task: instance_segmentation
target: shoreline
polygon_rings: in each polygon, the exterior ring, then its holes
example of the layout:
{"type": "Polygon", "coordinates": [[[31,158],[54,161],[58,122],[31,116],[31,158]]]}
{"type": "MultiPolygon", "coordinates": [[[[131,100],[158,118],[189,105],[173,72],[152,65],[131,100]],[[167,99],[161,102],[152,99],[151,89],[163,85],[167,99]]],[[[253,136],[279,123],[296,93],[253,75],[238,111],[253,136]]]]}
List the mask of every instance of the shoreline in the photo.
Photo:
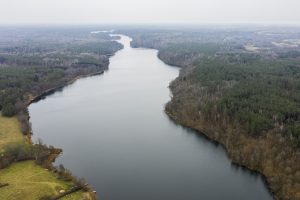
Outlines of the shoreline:
{"type": "MultiPolygon", "coordinates": [[[[49,64],[48,60],[43,62],[38,60],[35,67],[42,67],[42,65],[47,68],[51,67],[55,68],[39,70],[34,68],[29,74],[33,76],[28,76],[30,81],[23,77],[23,71],[19,72],[22,76],[15,76],[16,81],[15,85],[9,86],[4,85],[4,92],[7,88],[14,87],[18,87],[19,83],[22,87],[17,89],[16,96],[8,92],[7,96],[12,98],[11,114],[2,115],[4,117],[13,118],[16,129],[12,131],[19,137],[12,137],[15,135],[8,134],[11,127],[7,126],[1,131],[6,134],[5,137],[10,138],[2,145],[8,150],[1,154],[1,169],[9,168],[13,164],[20,166],[22,161],[29,160],[36,166],[52,172],[54,176],[50,177],[58,181],[63,182],[82,191],[89,200],[97,200],[95,192],[90,184],[84,180],[85,176],[81,179],[77,178],[77,174],[72,174],[71,170],[66,169],[61,165],[55,161],[62,153],[64,148],[56,148],[46,141],[44,143],[37,139],[39,134],[35,132],[31,126],[30,105],[44,99],[49,96],[66,88],[80,79],[104,74],[109,67],[111,57],[124,48],[124,46],[108,35],[102,39],[102,37],[91,40],[85,36],[81,36],[77,39],[78,35],[68,35],[72,40],[81,41],[73,47],[72,45],[61,52],[61,45],[50,52],[55,51],[54,58],[60,61],[58,64],[54,61],[49,64]],[[81,44],[88,44],[82,48],[81,44]],[[34,138],[32,134],[37,134],[34,138]],[[64,54],[68,54],[66,58],[64,54]],[[56,72],[56,68],[60,69],[56,72]],[[85,54],[88,54],[87,58],[85,54]]],[[[33,194],[27,193],[27,190],[22,188],[18,189],[11,187],[11,192],[25,193],[24,198],[35,199],[33,194]]],[[[39,191],[40,196],[49,193],[50,189],[45,187],[45,190],[39,191]]],[[[30,169],[20,169],[20,174],[31,173],[30,169]]],[[[14,64],[22,70],[21,61],[14,64]]],[[[38,188],[44,185],[42,181],[36,183],[38,188]]],[[[68,40],[64,39],[60,43],[69,45],[68,40]]],[[[48,42],[48,36],[42,35],[43,39],[48,42]]],[[[32,61],[24,64],[32,67],[32,61]]],[[[53,186],[53,191],[62,192],[53,186]]],[[[42,54],[48,56],[48,49],[42,54]]],[[[41,178],[48,180],[45,176],[41,178]]],[[[12,194],[11,198],[16,198],[12,194]]],[[[10,65],[10,62],[4,64],[10,65]]]]}
{"type": "Polygon", "coordinates": [[[271,130],[264,135],[259,137],[252,137],[248,135],[243,131],[243,127],[238,127],[233,129],[233,124],[227,124],[227,129],[216,123],[211,123],[208,121],[199,117],[196,113],[189,113],[191,108],[186,108],[190,106],[195,109],[188,101],[195,101],[192,99],[187,99],[179,94],[185,92],[184,88],[189,86],[183,86],[177,77],[178,81],[170,83],[170,90],[173,95],[173,90],[181,88],[180,93],[175,95],[176,102],[180,101],[181,103],[179,107],[175,105],[174,96],[171,99],[165,106],[165,112],[175,123],[184,127],[189,128],[206,137],[211,141],[216,143],[222,145],[231,163],[243,168],[247,169],[251,172],[257,173],[263,178],[266,187],[275,200],[284,199],[289,200],[300,199],[299,183],[297,181],[297,175],[290,173],[292,167],[296,166],[299,159],[300,152],[293,145],[290,140],[278,134],[274,134],[271,130]]]}
{"type": "MultiPolygon", "coordinates": [[[[271,195],[273,199],[280,199],[280,197],[276,195],[276,192],[272,189],[271,184],[267,175],[263,173],[260,169],[256,168],[253,168],[234,159],[230,153],[229,150],[224,142],[214,137],[214,133],[212,133],[204,128],[203,127],[201,128],[187,124],[186,122],[181,120],[167,110],[167,105],[172,102],[173,97],[174,96],[172,96],[169,102],[166,102],[164,110],[165,113],[169,118],[171,120],[176,124],[185,128],[191,129],[191,130],[195,131],[195,133],[205,137],[209,141],[218,145],[221,145],[229,159],[231,163],[237,167],[243,168],[244,169],[251,173],[261,176],[267,190],[271,195]]],[[[171,87],[170,86],[175,82],[173,81],[179,78],[180,78],[182,69],[185,68],[181,65],[176,63],[169,62],[163,58],[160,53],[160,50],[155,48],[149,48],[151,49],[155,49],[158,51],[157,56],[157,58],[166,64],[172,67],[176,67],[180,68],[179,74],[178,75],[174,80],[169,83],[169,89],[172,95],[173,95],[173,92],[171,87]]],[[[141,48],[141,46],[137,45],[132,48],[141,48]]]]}
{"type": "MultiPolygon", "coordinates": [[[[29,98],[25,104],[26,106],[26,111],[27,119],[29,122],[30,116],[30,114],[28,108],[32,103],[35,103],[46,98],[49,95],[53,94],[58,91],[74,83],[78,80],[82,78],[85,78],[104,74],[105,71],[109,69],[110,62],[110,58],[115,55],[115,53],[123,49],[125,47],[122,47],[122,48],[112,54],[105,55],[108,57],[108,61],[104,63],[104,64],[99,71],[82,75],[79,75],[73,78],[58,86],[50,88],[42,92],[38,95],[34,96],[30,96],[30,94],[29,93],[29,98]]],[[[90,188],[87,192],[89,196],[89,198],[93,200],[97,200],[96,193],[97,192],[92,190],[92,186],[88,183],[86,183],[86,187],[90,188]]],[[[33,144],[32,137],[31,137],[34,133],[33,134],[32,129],[30,129],[30,131],[26,134],[24,134],[25,140],[27,142],[32,145],[33,144]]],[[[63,147],[58,155],[57,153],[52,159],[51,166],[55,166],[52,164],[54,163],[56,158],[60,156],[60,155],[63,151],[63,147]]],[[[75,178],[77,176],[75,175],[71,175],[75,178]]]]}
{"type": "MultiPolygon", "coordinates": [[[[30,98],[26,104],[26,110],[28,121],[29,121],[30,117],[29,110],[28,112],[28,107],[32,104],[44,99],[49,95],[53,94],[58,91],[74,83],[78,80],[82,78],[85,78],[104,74],[104,73],[106,69],[105,69],[100,70],[100,71],[83,75],[76,76],[76,77],[68,81],[64,84],[46,90],[40,94],[30,98]]],[[[49,165],[53,166],[54,168],[54,163],[56,159],[60,156],[63,151],[61,147],[60,151],[50,155],[51,156],[51,160],[49,160],[49,165]]],[[[95,191],[93,191],[92,187],[89,183],[85,183],[87,184],[86,186],[91,189],[87,191],[87,194],[91,200],[97,200],[97,198],[95,195],[95,191]]],[[[29,143],[31,145],[33,144],[32,137],[33,133],[31,128],[29,134],[24,135],[25,139],[25,141],[29,143]]],[[[75,175],[71,175],[75,178],[77,176],[75,175]]],[[[72,190],[72,192],[70,194],[74,192],[72,190]]],[[[108,68],[108,67],[109,66],[105,67],[108,68]]]]}
{"type": "MultiPolygon", "coordinates": [[[[65,87],[74,83],[78,80],[82,78],[85,78],[100,75],[104,74],[105,70],[109,69],[108,68],[109,63],[107,63],[108,65],[103,69],[99,71],[91,73],[85,75],[81,75],[77,76],[63,84],[56,87],[51,88],[46,90],[40,94],[30,98],[26,104],[26,112],[28,116],[27,116],[29,121],[30,117],[30,115],[28,109],[29,106],[33,103],[35,103],[46,98],[48,96],[55,93],[56,92],[63,89],[65,87]]],[[[60,151],[59,153],[53,154],[51,160],[51,164],[49,163],[51,166],[55,166],[53,164],[63,151],[63,149],[59,149],[60,151]]],[[[91,199],[96,200],[97,198],[95,195],[95,191],[93,191],[91,185],[87,183],[87,185],[91,190],[87,191],[91,199]]],[[[30,137],[34,134],[31,129],[30,132],[24,136],[29,144],[33,144],[32,138],[30,137]]],[[[76,177],[76,175],[73,175],[73,177],[76,177]]]]}
{"type": "Polygon", "coordinates": [[[268,179],[262,172],[257,169],[254,169],[235,161],[231,156],[228,150],[224,144],[218,140],[210,136],[211,135],[207,133],[210,131],[204,129],[196,128],[192,126],[184,124],[172,114],[165,109],[164,111],[169,118],[171,120],[176,124],[188,129],[193,130],[195,133],[205,137],[207,140],[218,145],[221,145],[229,159],[230,159],[231,163],[232,164],[243,169],[247,170],[251,173],[261,176],[265,185],[272,196],[275,197],[275,194],[273,190],[272,190],[268,181],[268,179]]]}
{"type": "Polygon", "coordinates": [[[82,78],[85,78],[100,75],[104,73],[105,71],[105,69],[100,71],[92,73],[89,74],[76,76],[76,77],[68,81],[67,82],[67,83],[60,85],[56,87],[52,87],[52,88],[46,90],[40,94],[29,98],[29,99],[26,104],[28,109],[28,106],[30,106],[30,104],[35,103],[54,93],[64,88],[65,87],[74,83],[78,80],[82,78]]]}

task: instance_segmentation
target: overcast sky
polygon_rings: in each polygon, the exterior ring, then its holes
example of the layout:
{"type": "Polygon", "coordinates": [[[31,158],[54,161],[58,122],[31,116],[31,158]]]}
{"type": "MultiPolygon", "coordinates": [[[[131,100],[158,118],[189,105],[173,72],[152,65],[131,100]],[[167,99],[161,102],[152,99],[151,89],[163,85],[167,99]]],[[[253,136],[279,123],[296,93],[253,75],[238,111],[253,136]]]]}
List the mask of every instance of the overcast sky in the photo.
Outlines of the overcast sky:
{"type": "Polygon", "coordinates": [[[300,0],[0,0],[0,24],[104,24],[112,23],[116,24],[147,23],[277,23],[281,24],[292,23],[300,24],[300,0]]]}

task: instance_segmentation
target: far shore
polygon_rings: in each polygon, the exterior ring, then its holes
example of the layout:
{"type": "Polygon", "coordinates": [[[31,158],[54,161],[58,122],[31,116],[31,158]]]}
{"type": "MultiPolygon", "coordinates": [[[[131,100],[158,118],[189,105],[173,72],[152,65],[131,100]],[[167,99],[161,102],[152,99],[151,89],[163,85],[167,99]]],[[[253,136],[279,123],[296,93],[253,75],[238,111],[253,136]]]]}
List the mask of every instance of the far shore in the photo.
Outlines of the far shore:
{"type": "Polygon", "coordinates": [[[38,95],[30,98],[27,103],[27,107],[28,106],[33,103],[37,102],[43,99],[47,96],[52,94],[58,91],[59,91],[65,87],[72,84],[79,79],[89,77],[98,75],[103,74],[105,70],[101,70],[101,71],[93,73],[92,73],[85,75],[80,75],[67,82],[66,84],[62,84],[62,85],[45,90],[45,91],[38,95]]]}

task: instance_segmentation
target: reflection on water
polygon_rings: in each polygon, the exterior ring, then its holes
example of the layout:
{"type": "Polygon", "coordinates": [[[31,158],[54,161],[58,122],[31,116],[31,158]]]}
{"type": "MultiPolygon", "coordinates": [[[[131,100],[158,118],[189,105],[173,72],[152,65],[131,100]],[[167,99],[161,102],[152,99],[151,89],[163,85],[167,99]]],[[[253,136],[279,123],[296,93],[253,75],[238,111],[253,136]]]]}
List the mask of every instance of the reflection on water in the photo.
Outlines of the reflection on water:
{"type": "Polygon", "coordinates": [[[47,143],[64,149],[63,155],[57,160],[57,164],[62,163],[75,174],[81,177],[85,177],[97,192],[100,198],[106,200],[180,200],[184,199],[193,200],[240,199],[249,200],[258,199],[265,200],[272,199],[265,186],[260,176],[254,175],[243,169],[233,167],[223,148],[191,130],[175,124],[164,112],[164,104],[169,101],[170,92],[168,88],[169,82],[178,76],[178,68],[172,67],[165,64],[158,59],[156,50],[142,49],[134,49],[129,46],[130,38],[123,36],[120,41],[126,47],[110,59],[110,68],[103,75],[80,79],[73,84],[64,88],[62,92],[57,92],[38,102],[33,104],[29,108],[34,135],[34,139],[40,138],[47,143]]]}

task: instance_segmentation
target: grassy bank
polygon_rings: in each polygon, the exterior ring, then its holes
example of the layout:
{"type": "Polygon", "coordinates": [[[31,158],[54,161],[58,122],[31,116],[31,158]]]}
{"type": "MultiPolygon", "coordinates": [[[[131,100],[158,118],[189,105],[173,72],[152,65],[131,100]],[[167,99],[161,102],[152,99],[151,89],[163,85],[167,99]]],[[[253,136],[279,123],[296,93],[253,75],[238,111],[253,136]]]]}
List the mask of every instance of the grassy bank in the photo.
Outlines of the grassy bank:
{"type": "MultiPolygon", "coordinates": [[[[53,171],[48,170],[41,166],[36,164],[35,160],[30,160],[28,161],[14,162],[6,168],[0,170],[0,199],[11,200],[38,200],[45,196],[49,196],[53,197],[60,194],[63,191],[67,191],[76,184],[72,181],[65,181],[58,177],[58,174],[53,171]],[[7,186],[1,187],[2,184],[8,184],[7,186]]],[[[26,146],[30,147],[31,145],[26,140],[21,131],[21,125],[16,117],[4,117],[0,114],[0,150],[2,158],[8,147],[10,150],[15,147],[22,148],[26,146]]],[[[84,192],[81,189],[60,199],[71,200],[81,200],[85,199],[88,200],[93,199],[91,192],[84,192]]]]}
{"type": "MultiPolygon", "coordinates": [[[[34,161],[26,161],[22,162],[15,163],[8,167],[0,171],[0,183],[7,183],[10,185],[0,188],[0,199],[11,200],[20,200],[18,199],[27,200],[32,200],[39,199],[45,196],[54,196],[59,194],[63,190],[68,190],[73,186],[72,182],[66,182],[58,179],[56,174],[45,169],[35,164],[34,161]]],[[[71,195],[64,197],[65,200],[70,199],[76,200],[83,199],[87,199],[85,194],[82,192],[78,192],[71,195]]]]}
{"type": "Polygon", "coordinates": [[[22,142],[24,141],[24,138],[22,132],[21,134],[21,129],[20,124],[17,118],[15,117],[3,117],[0,112],[0,152],[3,152],[5,145],[13,143],[22,142]]]}
{"type": "MultiPolygon", "coordinates": [[[[4,169],[0,169],[0,199],[11,200],[38,200],[45,196],[49,196],[53,197],[60,194],[60,192],[69,190],[75,183],[69,180],[67,181],[59,178],[58,173],[56,173],[36,164],[35,160],[27,160],[29,161],[14,162],[4,169]],[[8,184],[7,186],[1,187],[2,184],[8,184]]],[[[15,147],[21,148],[25,147],[30,148],[32,145],[27,142],[21,131],[20,123],[16,117],[6,117],[0,116],[0,149],[2,158],[8,148],[11,150],[15,147]]],[[[91,192],[84,192],[79,190],[60,199],[71,200],[81,200],[85,199],[88,200],[93,199],[91,192]]],[[[49,165],[51,165],[51,161],[50,161],[49,165]]]]}

